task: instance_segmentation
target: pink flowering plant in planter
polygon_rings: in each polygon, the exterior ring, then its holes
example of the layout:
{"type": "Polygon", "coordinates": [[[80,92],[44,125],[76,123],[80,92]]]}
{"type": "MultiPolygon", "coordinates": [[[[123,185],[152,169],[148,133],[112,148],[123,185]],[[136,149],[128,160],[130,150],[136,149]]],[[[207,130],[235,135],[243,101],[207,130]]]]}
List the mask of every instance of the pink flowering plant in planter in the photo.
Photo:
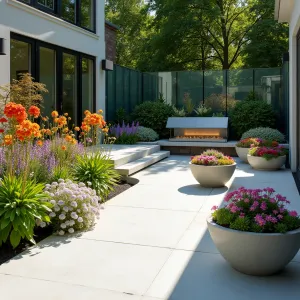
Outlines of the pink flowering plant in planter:
{"type": "Polygon", "coordinates": [[[279,194],[275,194],[275,190],[269,187],[264,189],[247,189],[242,187],[237,190],[228,193],[224,199],[227,203],[224,207],[220,208],[216,206],[212,207],[212,220],[217,224],[224,227],[240,231],[254,232],[259,233],[285,233],[300,228],[300,217],[296,211],[289,211],[285,206],[290,203],[286,198],[279,194]]]}
{"type": "Polygon", "coordinates": [[[194,156],[191,157],[191,163],[196,165],[213,166],[228,165],[232,165],[236,162],[229,156],[226,156],[222,153],[216,150],[212,149],[204,152],[200,155],[194,156]]]}
{"type": "Polygon", "coordinates": [[[276,158],[281,156],[285,156],[287,154],[287,150],[283,147],[282,146],[272,147],[268,147],[262,146],[264,147],[254,147],[249,150],[249,155],[259,157],[261,157],[267,160],[271,160],[272,158],[276,158]]]}
{"type": "Polygon", "coordinates": [[[279,145],[279,143],[275,141],[269,140],[265,140],[258,138],[245,138],[247,139],[240,140],[236,145],[236,147],[243,148],[264,147],[278,147],[279,145]]]}

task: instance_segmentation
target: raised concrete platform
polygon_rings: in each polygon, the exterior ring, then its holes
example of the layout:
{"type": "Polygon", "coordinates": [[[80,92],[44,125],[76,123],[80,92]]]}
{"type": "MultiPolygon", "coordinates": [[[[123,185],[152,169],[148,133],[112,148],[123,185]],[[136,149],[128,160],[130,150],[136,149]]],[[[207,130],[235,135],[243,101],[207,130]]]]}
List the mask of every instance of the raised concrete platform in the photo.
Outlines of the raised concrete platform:
{"type": "Polygon", "coordinates": [[[152,154],[139,159],[120,166],[115,169],[120,173],[118,174],[120,174],[124,176],[128,176],[133,174],[157,162],[161,160],[170,156],[170,152],[168,151],[159,151],[152,154]]]}
{"type": "Polygon", "coordinates": [[[101,145],[93,148],[93,152],[99,149],[103,149],[109,153],[111,160],[114,164],[115,168],[120,174],[124,176],[128,176],[137,172],[165,158],[171,155],[169,151],[160,151],[160,146],[156,144],[146,144],[124,145],[116,145],[101,145]]]}

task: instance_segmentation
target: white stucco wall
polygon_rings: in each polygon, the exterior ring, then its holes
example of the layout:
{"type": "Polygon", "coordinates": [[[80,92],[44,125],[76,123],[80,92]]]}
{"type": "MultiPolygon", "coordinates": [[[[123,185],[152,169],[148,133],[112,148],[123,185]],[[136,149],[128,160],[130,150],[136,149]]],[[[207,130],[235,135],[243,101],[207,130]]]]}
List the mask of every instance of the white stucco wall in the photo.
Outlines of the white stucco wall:
{"type": "Polygon", "coordinates": [[[96,34],[90,32],[57,18],[15,0],[0,0],[0,37],[6,39],[6,56],[0,56],[0,85],[9,83],[10,79],[10,57],[9,53],[10,45],[10,32],[16,33],[53,44],[97,57],[96,58],[96,97],[97,109],[101,108],[105,110],[105,72],[101,68],[101,60],[105,58],[105,31],[104,1],[97,1],[96,10],[96,34]]]}
{"type": "Polygon", "coordinates": [[[296,37],[300,27],[300,1],[295,1],[291,16],[290,25],[289,43],[290,65],[290,95],[289,104],[290,122],[289,126],[290,136],[290,142],[289,140],[290,148],[290,158],[291,170],[295,173],[297,170],[298,159],[297,156],[297,142],[299,138],[297,130],[297,120],[300,116],[298,116],[297,101],[297,88],[298,90],[297,81],[297,39],[296,37]]]}

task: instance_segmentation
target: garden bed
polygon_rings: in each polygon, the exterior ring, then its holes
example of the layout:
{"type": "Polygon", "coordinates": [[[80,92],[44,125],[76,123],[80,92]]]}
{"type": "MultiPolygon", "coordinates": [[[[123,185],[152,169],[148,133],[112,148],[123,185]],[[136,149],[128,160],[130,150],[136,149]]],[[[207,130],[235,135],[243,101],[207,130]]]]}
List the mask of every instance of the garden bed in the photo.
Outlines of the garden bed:
{"type": "MultiPolygon", "coordinates": [[[[22,241],[16,249],[13,249],[9,243],[3,244],[0,248],[0,265],[4,263],[22,252],[33,246],[30,242],[26,241],[22,241]]],[[[53,227],[49,226],[45,228],[37,227],[35,231],[35,240],[37,243],[41,241],[51,235],[53,231],[53,227]]],[[[112,191],[109,195],[107,200],[109,200],[120,194],[128,189],[132,187],[132,185],[124,181],[119,184],[120,185],[115,186],[114,191],[112,191]]]]}

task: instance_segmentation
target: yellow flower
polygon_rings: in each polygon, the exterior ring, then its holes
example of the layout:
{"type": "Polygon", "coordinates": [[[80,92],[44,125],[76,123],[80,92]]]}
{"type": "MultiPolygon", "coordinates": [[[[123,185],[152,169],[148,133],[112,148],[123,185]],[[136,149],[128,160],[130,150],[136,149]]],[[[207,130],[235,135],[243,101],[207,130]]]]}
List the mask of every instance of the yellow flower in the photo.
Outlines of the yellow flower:
{"type": "Polygon", "coordinates": [[[67,118],[68,114],[69,113],[64,113],[64,117],[65,115],[67,118]]]}
{"type": "Polygon", "coordinates": [[[77,125],[74,129],[76,131],[80,131],[80,129],[77,125]]]}
{"type": "Polygon", "coordinates": [[[100,108],[98,111],[99,114],[102,114],[103,112],[102,108],[101,110],[100,108]]]}
{"type": "Polygon", "coordinates": [[[92,113],[88,110],[85,110],[84,113],[86,115],[90,114],[92,113]]]}
{"type": "Polygon", "coordinates": [[[51,115],[53,118],[57,118],[59,114],[58,113],[57,111],[52,111],[51,115]]]}

